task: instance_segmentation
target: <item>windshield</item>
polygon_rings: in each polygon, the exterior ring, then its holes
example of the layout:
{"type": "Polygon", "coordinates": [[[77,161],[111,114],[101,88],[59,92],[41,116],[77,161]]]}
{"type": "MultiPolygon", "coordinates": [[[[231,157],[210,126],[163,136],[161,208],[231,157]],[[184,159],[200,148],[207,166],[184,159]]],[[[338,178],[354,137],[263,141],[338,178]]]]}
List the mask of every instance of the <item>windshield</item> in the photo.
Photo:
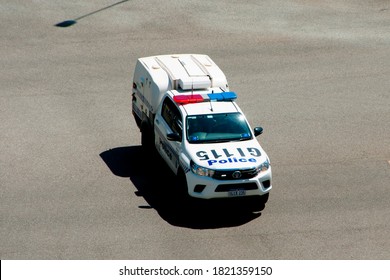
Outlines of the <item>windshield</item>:
{"type": "Polygon", "coordinates": [[[244,116],[240,113],[226,113],[222,114],[196,115],[187,116],[186,126],[187,140],[191,143],[220,142],[244,140],[252,139],[252,136],[249,127],[245,120],[244,116]]]}

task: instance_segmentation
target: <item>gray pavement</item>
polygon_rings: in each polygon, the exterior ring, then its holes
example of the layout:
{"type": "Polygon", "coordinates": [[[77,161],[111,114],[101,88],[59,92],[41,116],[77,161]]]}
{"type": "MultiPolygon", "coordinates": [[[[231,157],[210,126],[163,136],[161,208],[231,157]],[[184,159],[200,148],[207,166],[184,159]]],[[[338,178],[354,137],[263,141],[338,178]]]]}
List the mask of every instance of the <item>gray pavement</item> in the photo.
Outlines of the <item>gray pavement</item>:
{"type": "Polygon", "coordinates": [[[58,1],[0,1],[0,63],[0,259],[390,259],[390,2],[381,0],[357,1],[272,0],[260,1],[58,1]],[[238,102],[253,126],[262,125],[265,133],[258,138],[271,159],[274,179],[270,199],[261,214],[246,214],[217,205],[198,205],[192,212],[180,211],[169,198],[171,175],[160,161],[144,157],[140,149],[140,134],[131,115],[131,91],[133,71],[137,57],[170,53],[206,53],[224,70],[232,89],[239,95],[238,102]],[[61,28],[54,24],[75,19],[77,24],[61,28]]]}

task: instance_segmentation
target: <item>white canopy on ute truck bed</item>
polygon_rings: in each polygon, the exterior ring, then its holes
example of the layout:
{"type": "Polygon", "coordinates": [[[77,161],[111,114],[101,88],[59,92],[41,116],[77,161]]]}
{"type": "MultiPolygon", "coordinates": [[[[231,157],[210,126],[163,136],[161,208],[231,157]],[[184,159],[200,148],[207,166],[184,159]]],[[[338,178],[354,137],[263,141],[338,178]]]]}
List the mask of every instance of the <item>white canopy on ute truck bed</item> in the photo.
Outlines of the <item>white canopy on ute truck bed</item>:
{"type": "Polygon", "coordinates": [[[222,71],[209,56],[201,54],[175,54],[173,55],[164,55],[145,57],[138,59],[134,75],[134,81],[138,89],[142,90],[143,95],[150,105],[150,110],[154,113],[158,106],[164,93],[169,90],[192,91],[202,89],[209,89],[211,93],[213,88],[219,88],[225,91],[229,90],[226,77],[222,71]]]}

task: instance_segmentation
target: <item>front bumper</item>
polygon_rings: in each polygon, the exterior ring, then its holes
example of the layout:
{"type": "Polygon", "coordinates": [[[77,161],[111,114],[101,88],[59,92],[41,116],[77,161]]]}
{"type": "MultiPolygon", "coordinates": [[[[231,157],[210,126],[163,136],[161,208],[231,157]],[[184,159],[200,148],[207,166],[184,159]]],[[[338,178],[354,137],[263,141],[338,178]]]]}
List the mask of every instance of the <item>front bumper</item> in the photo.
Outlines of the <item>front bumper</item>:
{"type": "Polygon", "coordinates": [[[189,195],[196,198],[206,199],[219,198],[226,198],[250,196],[260,196],[269,192],[272,188],[272,178],[271,165],[268,170],[260,173],[255,177],[249,179],[227,180],[219,180],[204,176],[197,175],[190,171],[186,172],[186,176],[189,195]]]}

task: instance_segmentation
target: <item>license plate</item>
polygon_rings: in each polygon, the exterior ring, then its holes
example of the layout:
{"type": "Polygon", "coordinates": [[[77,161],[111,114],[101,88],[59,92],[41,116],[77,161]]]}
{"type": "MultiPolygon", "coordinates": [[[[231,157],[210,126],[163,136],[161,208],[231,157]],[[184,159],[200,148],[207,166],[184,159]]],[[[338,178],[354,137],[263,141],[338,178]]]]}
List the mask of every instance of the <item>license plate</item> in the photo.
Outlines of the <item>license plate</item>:
{"type": "Polygon", "coordinates": [[[233,197],[241,196],[245,196],[246,194],[246,190],[242,189],[234,189],[236,190],[231,190],[228,192],[229,196],[235,196],[233,197]]]}

